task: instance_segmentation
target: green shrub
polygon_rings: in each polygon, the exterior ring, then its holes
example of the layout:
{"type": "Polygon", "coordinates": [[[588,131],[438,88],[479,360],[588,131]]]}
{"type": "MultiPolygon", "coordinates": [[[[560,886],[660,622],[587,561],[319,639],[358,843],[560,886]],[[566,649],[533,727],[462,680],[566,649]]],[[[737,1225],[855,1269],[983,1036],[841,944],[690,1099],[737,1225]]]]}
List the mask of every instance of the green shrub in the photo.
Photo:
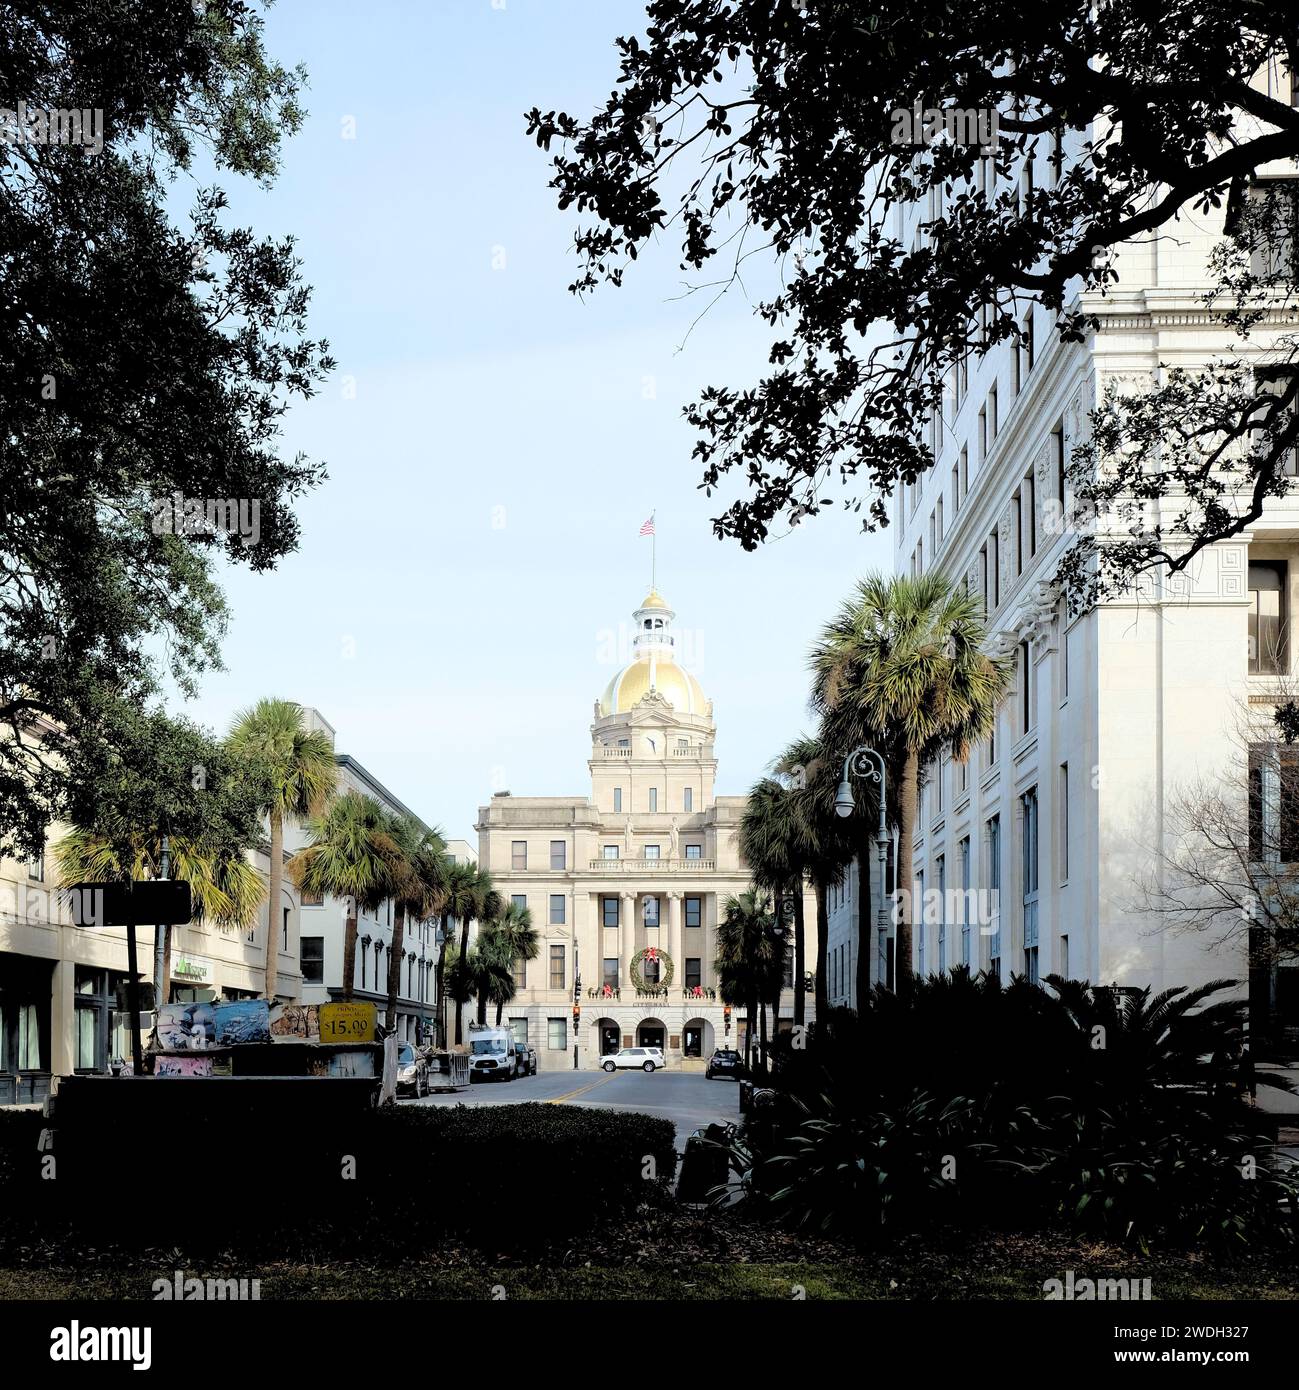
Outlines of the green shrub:
{"type": "Polygon", "coordinates": [[[281,1123],[257,1110],[205,1124],[200,1117],[181,1134],[139,1134],[130,1141],[56,1133],[59,1181],[38,1184],[37,1202],[11,1200],[35,1179],[40,1116],[0,1116],[0,1234],[37,1234],[49,1240],[142,1246],[173,1240],[174,1222],[159,1230],[149,1215],[157,1210],[157,1174],[163,1148],[171,1154],[170,1180],[191,1181],[202,1193],[203,1222],[186,1234],[185,1248],[200,1252],[236,1247],[243,1253],[327,1253],[332,1256],[417,1254],[449,1236],[496,1250],[512,1250],[581,1231],[668,1193],[676,1169],[672,1123],[646,1115],[564,1106],[520,1105],[401,1107],[356,1113],[331,1126],[281,1123]],[[106,1190],[131,1222],[107,1221],[101,1198],[106,1190]]]}
{"type": "Polygon", "coordinates": [[[1126,995],[1051,976],[1045,989],[1018,978],[1010,986],[960,970],[918,983],[908,1000],[877,990],[862,1018],[839,1011],[812,1030],[806,1049],[784,1046],[778,1057],[776,1104],[751,1118],[739,1156],[750,1206],[765,1217],[871,1240],[944,1222],[1025,1229],[1051,1222],[1145,1248],[1155,1243],[1213,1247],[1296,1240],[1296,1184],[1267,1163],[1268,1141],[1259,1114],[1250,1107],[1244,1001],[1215,999],[1227,981],[1196,989],[1126,995]]]}

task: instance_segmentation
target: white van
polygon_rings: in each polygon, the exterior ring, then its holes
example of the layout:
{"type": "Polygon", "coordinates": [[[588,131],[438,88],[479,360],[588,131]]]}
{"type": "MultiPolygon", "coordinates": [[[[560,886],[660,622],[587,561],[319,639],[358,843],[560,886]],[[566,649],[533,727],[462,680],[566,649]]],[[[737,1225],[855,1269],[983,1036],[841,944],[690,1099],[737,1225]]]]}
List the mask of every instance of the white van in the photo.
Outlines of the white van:
{"type": "Polygon", "coordinates": [[[469,1026],[470,1080],[513,1080],[517,1072],[517,1062],[512,1031],[509,1027],[470,1022],[469,1026]]]}

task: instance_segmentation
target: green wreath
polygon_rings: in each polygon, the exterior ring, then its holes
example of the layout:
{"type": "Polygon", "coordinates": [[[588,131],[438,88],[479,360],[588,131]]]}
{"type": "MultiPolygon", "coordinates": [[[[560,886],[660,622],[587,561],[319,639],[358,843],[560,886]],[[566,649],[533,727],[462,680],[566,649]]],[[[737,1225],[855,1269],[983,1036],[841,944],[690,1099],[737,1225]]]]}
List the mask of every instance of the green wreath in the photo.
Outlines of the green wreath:
{"type": "Polygon", "coordinates": [[[639,991],[650,989],[664,989],[670,986],[674,971],[674,965],[670,956],[662,948],[657,948],[657,959],[660,965],[660,980],[648,985],[640,974],[640,965],[648,957],[649,947],[635,954],[631,961],[630,970],[631,981],[634,988],[639,991]]]}

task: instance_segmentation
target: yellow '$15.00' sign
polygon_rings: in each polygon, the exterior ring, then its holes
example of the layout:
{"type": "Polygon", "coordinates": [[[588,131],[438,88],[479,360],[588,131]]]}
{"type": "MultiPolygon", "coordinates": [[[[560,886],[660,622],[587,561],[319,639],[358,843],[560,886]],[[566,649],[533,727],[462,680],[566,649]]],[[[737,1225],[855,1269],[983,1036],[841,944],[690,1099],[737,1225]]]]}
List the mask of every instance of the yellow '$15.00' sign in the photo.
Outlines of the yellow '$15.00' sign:
{"type": "Polygon", "coordinates": [[[368,1002],[334,1002],[322,1004],[319,1011],[320,1039],[322,1043],[375,1042],[377,1019],[376,1004],[368,1002]]]}

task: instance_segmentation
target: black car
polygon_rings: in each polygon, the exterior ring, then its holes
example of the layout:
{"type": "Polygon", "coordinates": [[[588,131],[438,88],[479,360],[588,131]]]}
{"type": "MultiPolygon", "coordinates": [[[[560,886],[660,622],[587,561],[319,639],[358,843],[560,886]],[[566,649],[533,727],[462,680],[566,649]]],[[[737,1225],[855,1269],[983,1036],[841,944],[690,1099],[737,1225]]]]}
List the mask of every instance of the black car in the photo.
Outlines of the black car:
{"type": "Polygon", "coordinates": [[[741,1054],[734,1049],[717,1049],[708,1061],[705,1074],[707,1079],[712,1079],[717,1076],[741,1079],[747,1074],[741,1054]]]}
{"type": "Polygon", "coordinates": [[[538,1068],[538,1060],[536,1050],[521,1042],[516,1041],[514,1047],[516,1058],[516,1076],[536,1075],[538,1068]]]}

